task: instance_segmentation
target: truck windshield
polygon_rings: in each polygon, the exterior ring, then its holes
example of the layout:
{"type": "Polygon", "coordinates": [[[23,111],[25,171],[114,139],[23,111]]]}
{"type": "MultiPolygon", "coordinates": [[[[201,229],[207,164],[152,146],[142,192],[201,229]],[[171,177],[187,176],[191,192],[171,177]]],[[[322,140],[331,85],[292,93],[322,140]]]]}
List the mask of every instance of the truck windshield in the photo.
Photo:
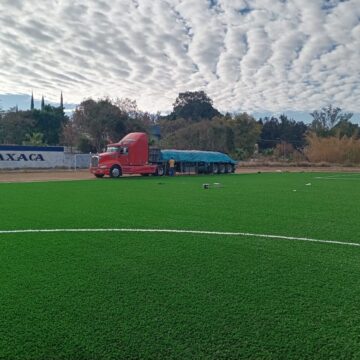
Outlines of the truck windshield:
{"type": "Polygon", "coordinates": [[[106,150],[106,152],[111,153],[111,152],[115,152],[119,151],[120,148],[119,147],[109,146],[108,146],[106,150]]]}
{"type": "Polygon", "coordinates": [[[126,147],[109,146],[108,146],[106,150],[107,153],[118,152],[121,154],[127,154],[128,152],[128,148],[126,147]]]}

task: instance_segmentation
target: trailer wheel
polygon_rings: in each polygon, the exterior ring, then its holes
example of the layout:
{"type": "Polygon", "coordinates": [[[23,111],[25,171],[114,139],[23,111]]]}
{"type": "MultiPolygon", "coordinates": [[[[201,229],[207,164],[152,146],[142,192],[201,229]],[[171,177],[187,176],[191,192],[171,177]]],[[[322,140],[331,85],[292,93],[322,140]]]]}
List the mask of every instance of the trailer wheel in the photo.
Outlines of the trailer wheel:
{"type": "Polygon", "coordinates": [[[155,175],[158,176],[163,176],[165,173],[164,167],[162,165],[158,165],[155,175]]]}
{"type": "Polygon", "coordinates": [[[110,172],[110,177],[113,178],[119,178],[122,174],[121,168],[117,165],[115,165],[111,167],[110,172]]]}
{"type": "Polygon", "coordinates": [[[218,174],[219,171],[218,164],[214,163],[212,166],[212,170],[213,174],[218,174]]]}
{"type": "Polygon", "coordinates": [[[227,173],[232,173],[233,172],[232,169],[232,165],[230,164],[226,164],[225,171],[227,173]]]}
{"type": "Polygon", "coordinates": [[[220,164],[219,167],[219,172],[220,174],[224,174],[226,169],[225,170],[225,165],[224,164],[220,164]]]}

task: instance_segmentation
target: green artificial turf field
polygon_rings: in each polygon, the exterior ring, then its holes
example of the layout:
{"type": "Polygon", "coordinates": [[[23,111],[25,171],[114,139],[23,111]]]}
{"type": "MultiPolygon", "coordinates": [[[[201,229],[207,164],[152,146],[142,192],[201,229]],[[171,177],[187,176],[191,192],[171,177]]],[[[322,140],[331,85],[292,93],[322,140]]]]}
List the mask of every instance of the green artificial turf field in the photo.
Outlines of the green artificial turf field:
{"type": "Polygon", "coordinates": [[[220,234],[111,232],[1,233],[2,230],[41,229],[103,229],[112,228],[171,229],[246,233],[359,243],[360,174],[263,173],[259,174],[216,176],[182,176],[171,178],[141,177],[70,182],[0,184],[0,359],[191,359],[360,359],[360,246],[247,236],[232,236],[220,234]],[[202,184],[220,182],[221,188],[203,189],[202,184]]]}

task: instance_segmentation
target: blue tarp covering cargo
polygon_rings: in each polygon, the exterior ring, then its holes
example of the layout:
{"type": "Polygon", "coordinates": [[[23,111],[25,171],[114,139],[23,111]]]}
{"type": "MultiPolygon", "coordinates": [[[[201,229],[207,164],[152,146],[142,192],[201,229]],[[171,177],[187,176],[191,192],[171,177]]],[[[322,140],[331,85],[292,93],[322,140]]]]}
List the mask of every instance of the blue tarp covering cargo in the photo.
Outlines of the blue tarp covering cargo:
{"type": "Polygon", "coordinates": [[[226,163],[235,165],[237,163],[227,155],[223,153],[217,152],[206,151],[188,150],[161,150],[161,159],[166,162],[172,158],[177,162],[202,163],[200,162],[209,163],[226,163]]]}

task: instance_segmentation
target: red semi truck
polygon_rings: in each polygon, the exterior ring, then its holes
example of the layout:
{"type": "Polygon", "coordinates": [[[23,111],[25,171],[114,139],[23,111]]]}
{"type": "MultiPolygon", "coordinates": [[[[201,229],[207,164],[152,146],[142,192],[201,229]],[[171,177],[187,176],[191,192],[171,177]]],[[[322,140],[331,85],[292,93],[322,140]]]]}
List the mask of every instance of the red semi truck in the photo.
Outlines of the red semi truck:
{"type": "Polygon", "coordinates": [[[90,168],[91,173],[100,178],[106,175],[115,178],[119,177],[124,174],[156,175],[161,176],[167,173],[169,159],[172,158],[176,161],[176,171],[185,172],[192,170],[198,173],[227,173],[234,172],[235,162],[230,157],[225,154],[217,152],[186,150],[163,150],[149,147],[147,134],[138,132],[134,132],[127,135],[117,143],[107,145],[106,151],[92,156],[90,168]]]}

